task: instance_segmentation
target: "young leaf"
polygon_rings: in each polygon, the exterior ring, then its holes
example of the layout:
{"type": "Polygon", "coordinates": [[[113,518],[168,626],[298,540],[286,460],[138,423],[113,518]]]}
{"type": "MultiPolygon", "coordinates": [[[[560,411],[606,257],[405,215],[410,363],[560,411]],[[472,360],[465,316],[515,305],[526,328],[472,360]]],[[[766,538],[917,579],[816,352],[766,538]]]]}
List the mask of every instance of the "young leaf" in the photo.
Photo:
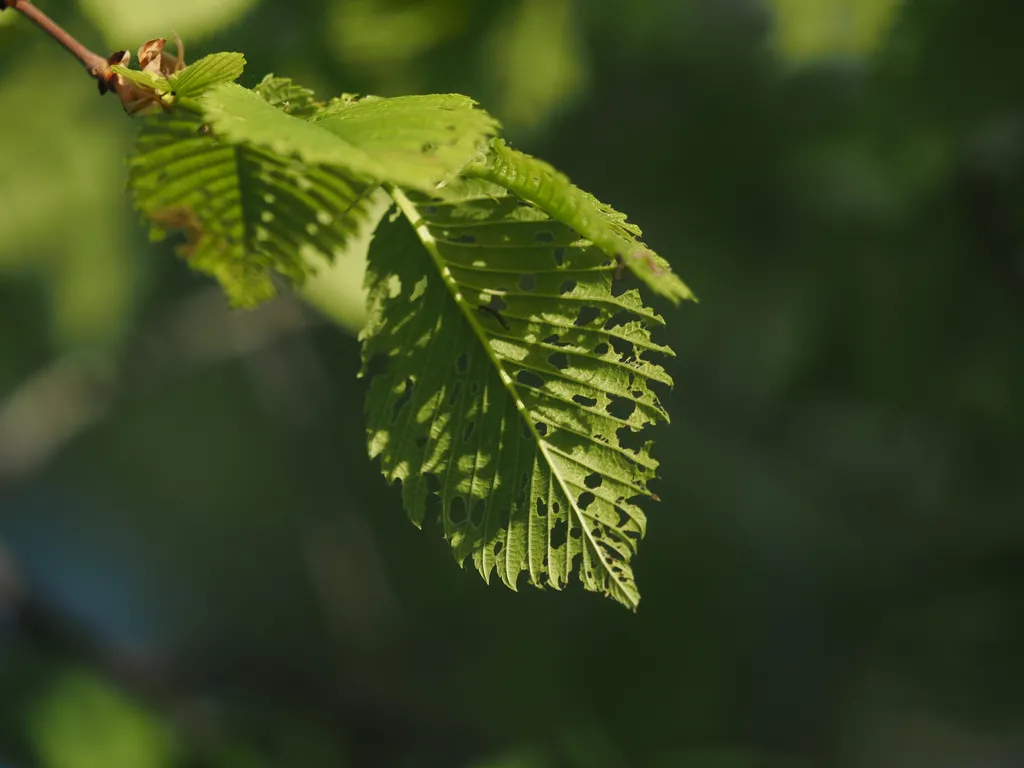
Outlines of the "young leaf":
{"type": "Polygon", "coordinates": [[[639,227],[626,221],[626,217],[571,183],[567,177],[545,162],[512,149],[500,138],[493,142],[486,161],[474,163],[466,169],[467,174],[495,183],[534,204],[554,218],[572,228],[631,271],[654,291],[677,303],[681,300],[696,298],[683,281],[672,272],[669,263],[648,248],[639,239],[641,232],[639,227]]]}
{"type": "Polygon", "coordinates": [[[172,90],[169,79],[162,75],[148,71],[136,70],[120,64],[111,65],[111,71],[143,89],[169,94],[172,90]]]}
{"type": "Polygon", "coordinates": [[[202,99],[205,118],[217,135],[234,143],[246,143],[269,150],[281,156],[293,156],[312,164],[332,165],[349,176],[371,182],[389,182],[410,189],[429,191],[452,178],[469,162],[482,153],[498,124],[466,97],[448,96],[401,97],[394,99],[370,99],[328,106],[309,121],[287,114],[253,92],[229,83],[209,91],[202,99]]]}
{"type": "Polygon", "coordinates": [[[636,445],[635,432],[667,416],[650,384],[672,384],[665,371],[646,357],[671,351],[651,340],[651,330],[664,321],[643,305],[635,288],[617,295],[612,289],[615,267],[601,250],[582,240],[573,230],[495,186],[471,181],[454,184],[443,199],[415,199],[392,189],[402,215],[383,224],[371,247],[367,280],[370,293],[368,325],[363,333],[364,373],[384,367],[372,380],[367,400],[369,452],[380,457],[385,477],[400,481],[407,513],[417,525],[436,510],[459,563],[469,555],[486,581],[494,571],[513,590],[523,571],[532,585],[562,588],[575,572],[587,589],[603,593],[634,609],[640,600],[629,562],[645,529],[645,516],[636,501],[651,494],[647,486],[657,467],[648,443],[636,445]]]}
{"type": "Polygon", "coordinates": [[[195,97],[218,85],[235,81],[243,72],[245,60],[241,53],[218,53],[209,55],[190,65],[170,77],[170,86],[177,97],[195,97]]]}
{"type": "Polygon", "coordinates": [[[295,83],[289,78],[276,77],[272,74],[267,74],[254,90],[273,106],[291,115],[306,118],[315,113],[322,105],[317,102],[313,91],[295,83]]]}
{"type": "Polygon", "coordinates": [[[368,204],[367,185],[349,181],[335,171],[276,156],[259,148],[220,142],[204,133],[201,118],[179,113],[149,117],[140,134],[130,166],[129,184],[134,193],[136,207],[151,220],[153,238],[162,239],[169,230],[184,230],[187,242],[178,249],[193,268],[218,278],[234,306],[252,306],[274,295],[272,276],[274,272],[295,283],[301,283],[312,267],[311,256],[321,254],[332,257],[357,230],[368,204]]]}

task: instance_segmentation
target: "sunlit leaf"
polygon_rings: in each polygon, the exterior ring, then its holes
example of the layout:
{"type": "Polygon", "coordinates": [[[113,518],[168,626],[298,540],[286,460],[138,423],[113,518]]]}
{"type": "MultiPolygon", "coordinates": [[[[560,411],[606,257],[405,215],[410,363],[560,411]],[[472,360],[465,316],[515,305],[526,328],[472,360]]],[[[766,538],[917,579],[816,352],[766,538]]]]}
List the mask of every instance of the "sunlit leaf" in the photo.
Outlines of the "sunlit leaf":
{"type": "Polygon", "coordinates": [[[353,102],[339,101],[326,106],[309,121],[288,114],[252,92],[235,85],[221,85],[202,98],[206,118],[216,134],[236,143],[243,142],[270,150],[278,155],[297,157],[308,163],[331,165],[353,177],[371,181],[394,183],[408,188],[428,191],[455,176],[467,163],[483,153],[487,138],[495,132],[498,123],[463,96],[451,95],[399,97],[392,99],[367,98],[353,102]]]}
{"type": "Polygon", "coordinates": [[[161,240],[169,231],[180,230],[186,237],[178,252],[196,269],[218,278],[235,306],[252,306],[270,297],[275,293],[272,277],[275,273],[294,283],[301,283],[312,269],[318,254],[329,257],[345,247],[348,238],[358,231],[367,206],[366,186],[348,180],[334,171],[276,155],[254,147],[224,143],[204,134],[199,117],[177,113],[150,117],[140,135],[130,169],[130,181],[137,207],[150,220],[154,237],[161,240]]]}
{"type": "Polygon", "coordinates": [[[466,172],[500,185],[539,207],[553,218],[572,228],[646,283],[655,292],[676,302],[695,298],[687,285],[672,271],[668,263],[640,241],[641,229],[627,221],[625,216],[572,184],[567,177],[545,162],[512,149],[501,139],[494,141],[486,162],[473,164],[466,172]]]}
{"type": "Polygon", "coordinates": [[[647,485],[658,464],[635,435],[647,425],[668,418],[650,384],[672,384],[665,370],[647,358],[672,354],[650,337],[663,320],[643,305],[637,290],[614,291],[614,268],[601,250],[581,240],[574,231],[501,189],[476,182],[456,186],[444,201],[411,199],[396,191],[403,217],[385,224],[372,245],[369,258],[370,316],[364,335],[364,369],[373,371],[383,359],[385,371],[374,377],[366,403],[370,456],[380,456],[385,476],[400,481],[409,517],[418,525],[435,509],[459,562],[470,555],[485,580],[494,572],[513,589],[524,571],[530,584],[562,588],[575,573],[585,586],[635,609],[640,599],[629,563],[647,524],[637,501],[651,495],[647,485]]]}
{"type": "Polygon", "coordinates": [[[314,92],[296,83],[289,78],[277,77],[269,73],[254,89],[260,96],[273,106],[291,115],[302,117],[307,117],[313,114],[321,105],[316,101],[314,92]]]}
{"type": "Polygon", "coordinates": [[[234,81],[243,73],[245,62],[244,56],[239,53],[217,53],[205,57],[173,75],[170,79],[170,85],[177,97],[190,97],[197,96],[217,85],[234,81]]]}

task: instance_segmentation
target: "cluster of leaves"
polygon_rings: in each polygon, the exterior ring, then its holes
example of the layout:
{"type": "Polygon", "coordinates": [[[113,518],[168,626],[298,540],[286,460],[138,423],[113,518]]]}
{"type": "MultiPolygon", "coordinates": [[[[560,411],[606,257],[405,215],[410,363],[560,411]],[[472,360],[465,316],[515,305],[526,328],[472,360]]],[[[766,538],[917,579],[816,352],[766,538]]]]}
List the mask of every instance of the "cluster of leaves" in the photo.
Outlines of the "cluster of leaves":
{"type": "Polygon", "coordinates": [[[655,359],[672,351],[651,339],[662,320],[623,279],[631,272],[655,292],[677,302],[692,295],[666,263],[639,240],[640,230],[618,213],[573,185],[551,166],[512,149],[497,137],[498,122],[463,95],[436,95],[389,98],[343,96],[324,103],[288,79],[268,76],[251,91],[235,83],[245,62],[239,54],[211,55],[186,68],[173,56],[142,71],[113,67],[132,110],[149,108],[130,167],[130,187],[157,240],[173,229],[186,233],[179,251],[192,267],[216,277],[235,306],[252,306],[274,295],[277,282],[300,284],[322,261],[340,257],[382,195],[390,196],[393,211],[381,221],[368,257],[369,321],[364,331],[363,375],[373,375],[366,406],[370,456],[380,458],[385,477],[401,482],[405,506],[414,524],[438,516],[459,563],[471,558],[486,581],[494,573],[513,589],[524,571],[533,585],[562,588],[575,573],[585,586],[635,608],[640,599],[629,563],[646,529],[640,506],[658,464],[636,433],[667,417],[652,386],[672,381],[655,359]]]}

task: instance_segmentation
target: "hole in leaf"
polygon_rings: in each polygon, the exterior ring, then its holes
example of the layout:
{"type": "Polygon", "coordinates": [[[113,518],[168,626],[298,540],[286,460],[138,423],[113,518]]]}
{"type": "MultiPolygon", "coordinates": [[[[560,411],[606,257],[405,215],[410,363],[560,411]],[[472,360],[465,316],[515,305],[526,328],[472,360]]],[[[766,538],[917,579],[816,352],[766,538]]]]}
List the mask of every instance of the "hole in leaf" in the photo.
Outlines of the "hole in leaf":
{"type": "Polygon", "coordinates": [[[552,506],[553,514],[557,517],[560,511],[560,506],[559,502],[555,501],[552,506]]]}
{"type": "Polygon", "coordinates": [[[563,519],[556,522],[550,533],[550,543],[552,548],[558,550],[566,544],[568,530],[568,525],[567,521],[563,519]]]}
{"type": "Polygon", "coordinates": [[[598,355],[605,355],[609,351],[610,347],[608,343],[601,343],[594,347],[593,352],[598,355]]]}
{"type": "Polygon", "coordinates": [[[539,422],[535,425],[536,433],[543,437],[546,436],[548,432],[548,428],[546,424],[547,423],[539,422]]]}
{"type": "Polygon", "coordinates": [[[456,526],[460,526],[467,520],[466,509],[466,504],[464,500],[461,496],[456,496],[450,503],[447,516],[450,523],[456,526]]]}
{"type": "Polygon", "coordinates": [[[468,233],[464,233],[453,239],[452,242],[462,244],[472,244],[476,243],[476,237],[468,233]]]}
{"type": "Polygon", "coordinates": [[[583,552],[578,552],[571,558],[569,572],[570,574],[569,579],[578,578],[581,584],[592,584],[594,581],[594,570],[590,568],[583,569],[583,552]]]}
{"type": "Polygon", "coordinates": [[[542,343],[549,344],[557,344],[561,337],[557,334],[553,334],[543,339],[542,338],[542,343]]]}
{"type": "Polygon", "coordinates": [[[528,208],[532,207],[532,204],[525,200],[520,198],[516,200],[519,207],[523,207],[528,208]]]}
{"type": "Polygon", "coordinates": [[[456,369],[457,373],[461,374],[465,372],[468,366],[468,357],[466,353],[461,353],[456,360],[456,369]]]}
{"type": "Polygon", "coordinates": [[[618,419],[627,420],[632,416],[635,411],[637,406],[635,402],[627,398],[610,395],[611,400],[605,409],[609,414],[618,419]]]}
{"type": "Polygon", "coordinates": [[[435,206],[431,205],[427,205],[420,208],[421,213],[429,215],[437,214],[438,208],[435,206]]]}
{"type": "Polygon", "coordinates": [[[611,282],[610,291],[611,295],[617,298],[622,296],[629,288],[629,282],[624,279],[613,279],[611,282]]]}
{"type": "Polygon", "coordinates": [[[548,513],[548,509],[547,505],[543,502],[541,498],[537,498],[536,503],[537,514],[539,517],[546,518],[548,513]]]}
{"type": "Polygon", "coordinates": [[[499,557],[504,548],[504,542],[500,540],[495,543],[493,550],[494,556],[499,557]]]}
{"type": "Polygon", "coordinates": [[[568,359],[566,354],[562,352],[556,352],[549,355],[548,360],[549,363],[560,370],[564,370],[569,367],[568,359]]]}
{"type": "Polygon", "coordinates": [[[581,509],[585,510],[595,501],[596,497],[592,492],[586,491],[579,495],[577,502],[577,506],[581,509]]]}
{"type": "Polygon", "coordinates": [[[577,287],[577,282],[573,280],[565,280],[561,285],[559,289],[560,294],[564,295],[572,292],[577,287]]]}
{"type": "Polygon", "coordinates": [[[564,247],[556,247],[553,252],[554,259],[558,267],[563,266],[565,259],[565,252],[566,252],[564,247]]]}
{"type": "Polygon", "coordinates": [[[626,530],[622,532],[624,536],[634,541],[639,541],[641,538],[641,532],[634,530],[626,530]]]}
{"type": "Polygon", "coordinates": [[[582,529],[574,527],[570,533],[571,538],[575,540],[582,538],[582,529]]]}
{"type": "Polygon", "coordinates": [[[518,284],[521,290],[529,292],[533,290],[536,286],[536,277],[532,274],[524,274],[519,280],[518,284]]]}
{"type": "Polygon", "coordinates": [[[634,431],[630,426],[623,426],[616,431],[616,435],[620,447],[635,453],[645,446],[645,442],[638,431],[634,431]]]}
{"type": "Polygon", "coordinates": [[[520,370],[516,376],[516,380],[523,385],[538,389],[544,388],[545,383],[544,379],[535,372],[527,370],[520,370]]]}
{"type": "Polygon", "coordinates": [[[633,343],[627,340],[615,337],[611,337],[611,344],[615,351],[621,361],[625,361],[633,358],[633,354],[635,350],[633,343]]]}
{"type": "Polygon", "coordinates": [[[604,326],[605,330],[610,330],[615,327],[625,325],[633,319],[632,313],[624,310],[617,312],[608,319],[604,326]]]}
{"type": "Polygon", "coordinates": [[[484,499],[478,499],[472,507],[470,515],[470,522],[474,527],[479,528],[482,524],[486,507],[486,503],[484,499]]]}
{"type": "Polygon", "coordinates": [[[631,518],[625,510],[620,506],[616,506],[615,509],[619,516],[617,524],[618,528],[623,528],[630,522],[631,518]]]}
{"type": "Polygon", "coordinates": [[[631,393],[637,400],[643,399],[644,395],[644,392],[640,390],[632,390],[631,393]]]}
{"type": "Polygon", "coordinates": [[[475,430],[475,421],[470,421],[466,426],[463,433],[463,441],[467,442],[470,441],[475,430]]]}
{"type": "Polygon", "coordinates": [[[619,563],[624,562],[625,558],[623,554],[611,544],[606,541],[599,542],[599,546],[605,555],[606,559],[612,561],[619,563]]]}
{"type": "Polygon", "coordinates": [[[646,362],[654,362],[655,360],[654,356],[656,353],[652,350],[648,349],[644,349],[639,353],[638,358],[646,362]]]}
{"type": "Polygon", "coordinates": [[[574,324],[578,327],[582,327],[591,323],[600,317],[600,310],[595,307],[589,306],[585,306],[580,309],[579,314],[574,324]]]}
{"type": "Polygon", "coordinates": [[[411,378],[406,380],[402,394],[394,404],[392,411],[392,422],[396,421],[399,413],[405,405],[407,403],[411,400],[414,383],[411,378]]]}
{"type": "Polygon", "coordinates": [[[598,402],[596,398],[592,398],[577,394],[573,396],[573,401],[582,406],[587,407],[595,407],[598,402]]]}
{"type": "Polygon", "coordinates": [[[601,474],[595,472],[585,476],[584,483],[587,488],[595,489],[601,486],[603,482],[603,478],[601,474]]]}
{"type": "Polygon", "coordinates": [[[542,231],[535,234],[535,241],[541,243],[550,243],[554,241],[554,236],[551,232],[542,231]]]}

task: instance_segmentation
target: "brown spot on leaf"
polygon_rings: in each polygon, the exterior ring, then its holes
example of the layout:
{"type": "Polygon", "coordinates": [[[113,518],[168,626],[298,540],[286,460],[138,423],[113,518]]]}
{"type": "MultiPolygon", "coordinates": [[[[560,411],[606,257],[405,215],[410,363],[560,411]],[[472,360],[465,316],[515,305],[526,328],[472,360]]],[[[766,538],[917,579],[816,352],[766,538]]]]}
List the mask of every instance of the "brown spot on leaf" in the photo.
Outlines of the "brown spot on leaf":
{"type": "Polygon", "coordinates": [[[157,226],[167,231],[181,230],[185,236],[185,242],[178,246],[177,251],[182,258],[187,259],[193,255],[204,233],[204,227],[192,209],[185,206],[173,206],[148,214],[151,221],[157,226]]]}

